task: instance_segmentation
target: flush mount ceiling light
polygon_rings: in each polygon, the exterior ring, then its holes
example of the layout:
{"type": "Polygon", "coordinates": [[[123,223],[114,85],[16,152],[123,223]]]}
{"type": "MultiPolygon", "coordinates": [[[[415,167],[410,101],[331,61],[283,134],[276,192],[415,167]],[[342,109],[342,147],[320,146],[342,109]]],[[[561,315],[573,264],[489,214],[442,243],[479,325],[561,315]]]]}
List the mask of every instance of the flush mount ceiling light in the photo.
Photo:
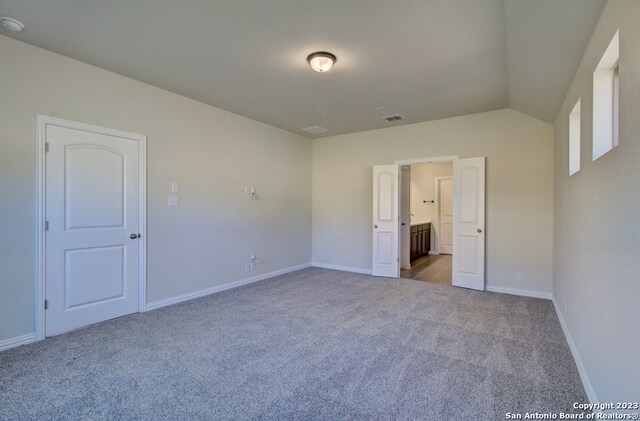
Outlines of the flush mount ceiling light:
{"type": "Polygon", "coordinates": [[[24,27],[24,25],[20,22],[14,19],[7,17],[0,17],[0,25],[4,28],[8,30],[13,32],[17,32],[21,31],[24,27]]]}
{"type": "Polygon", "coordinates": [[[320,72],[325,72],[331,69],[333,65],[337,60],[335,55],[327,52],[316,52],[309,55],[307,59],[313,70],[320,72]]]}

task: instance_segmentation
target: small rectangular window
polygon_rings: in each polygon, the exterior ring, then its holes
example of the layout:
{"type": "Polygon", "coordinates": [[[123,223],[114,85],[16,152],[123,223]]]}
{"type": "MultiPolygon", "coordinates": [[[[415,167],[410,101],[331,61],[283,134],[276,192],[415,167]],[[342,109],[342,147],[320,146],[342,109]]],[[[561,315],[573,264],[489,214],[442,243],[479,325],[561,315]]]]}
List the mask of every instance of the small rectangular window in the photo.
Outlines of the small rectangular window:
{"type": "Polygon", "coordinates": [[[619,140],[619,64],[617,64],[614,70],[613,77],[613,117],[613,122],[612,133],[613,137],[612,142],[614,147],[618,146],[619,140]]]}
{"type": "Polygon", "coordinates": [[[578,100],[571,112],[569,116],[569,175],[573,175],[580,170],[580,157],[581,135],[581,99],[578,100]]]}
{"type": "Polygon", "coordinates": [[[619,120],[619,31],[616,31],[614,37],[606,50],[593,75],[593,160],[597,159],[618,145],[619,130],[618,126],[619,120]]]}

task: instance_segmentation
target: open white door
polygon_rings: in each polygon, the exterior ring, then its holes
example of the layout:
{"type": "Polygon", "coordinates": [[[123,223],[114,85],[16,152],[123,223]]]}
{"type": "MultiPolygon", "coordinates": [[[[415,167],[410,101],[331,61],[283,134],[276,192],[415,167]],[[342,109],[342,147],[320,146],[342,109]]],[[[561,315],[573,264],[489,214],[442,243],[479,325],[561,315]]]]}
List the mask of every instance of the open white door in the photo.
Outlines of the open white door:
{"type": "Polygon", "coordinates": [[[398,227],[399,223],[398,211],[399,205],[399,174],[398,165],[382,165],[373,167],[373,230],[372,273],[375,276],[391,277],[398,278],[400,274],[399,257],[398,227]]]}
{"type": "Polygon", "coordinates": [[[400,167],[400,219],[401,223],[400,230],[400,263],[401,269],[411,269],[410,254],[410,165],[400,167]]]}
{"type": "Polygon", "coordinates": [[[452,285],[471,289],[484,290],[485,278],[484,274],[485,256],[485,157],[453,160],[454,185],[453,192],[453,244],[452,285]]]}

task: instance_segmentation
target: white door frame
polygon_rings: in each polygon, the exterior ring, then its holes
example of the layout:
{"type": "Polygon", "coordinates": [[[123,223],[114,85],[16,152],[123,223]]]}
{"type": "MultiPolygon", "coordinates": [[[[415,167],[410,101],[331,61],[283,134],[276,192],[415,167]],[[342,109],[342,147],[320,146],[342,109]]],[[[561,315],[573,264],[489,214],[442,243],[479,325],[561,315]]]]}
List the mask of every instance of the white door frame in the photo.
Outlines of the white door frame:
{"type": "Polygon", "coordinates": [[[36,268],[35,303],[35,321],[36,339],[41,340],[45,338],[45,319],[46,315],[44,307],[45,297],[45,238],[46,194],[46,153],[45,149],[46,139],[46,129],[49,125],[128,139],[139,142],[139,213],[141,241],[139,243],[139,264],[138,281],[139,289],[138,312],[144,312],[146,304],[146,140],[146,136],[62,119],[37,114],[37,157],[36,178],[37,184],[36,189],[37,193],[36,212],[36,268]]]}
{"type": "Polygon", "coordinates": [[[401,166],[406,165],[410,165],[428,163],[435,163],[450,162],[459,159],[459,155],[451,155],[447,156],[433,157],[417,159],[403,160],[398,160],[394,163],[401,166]]]}

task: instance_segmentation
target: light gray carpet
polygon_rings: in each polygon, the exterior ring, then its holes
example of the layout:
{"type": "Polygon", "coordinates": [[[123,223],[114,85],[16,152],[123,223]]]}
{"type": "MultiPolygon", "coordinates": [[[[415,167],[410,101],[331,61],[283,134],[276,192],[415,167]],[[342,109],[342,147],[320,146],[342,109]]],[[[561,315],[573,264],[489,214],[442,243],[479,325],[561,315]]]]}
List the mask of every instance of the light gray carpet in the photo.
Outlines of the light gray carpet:
{"type": "Polygon", "coordinates": [[[129,316],[0,353],[0,420],[108,419],[302,420],[307,419],[349,420],[505,420],[505,412],[570,412],[573,403],[587,401],[573,360],[550,301],[466,290],[418,281],[384,279],[315,268],[311,268],[149,313],[129,316]]]}

